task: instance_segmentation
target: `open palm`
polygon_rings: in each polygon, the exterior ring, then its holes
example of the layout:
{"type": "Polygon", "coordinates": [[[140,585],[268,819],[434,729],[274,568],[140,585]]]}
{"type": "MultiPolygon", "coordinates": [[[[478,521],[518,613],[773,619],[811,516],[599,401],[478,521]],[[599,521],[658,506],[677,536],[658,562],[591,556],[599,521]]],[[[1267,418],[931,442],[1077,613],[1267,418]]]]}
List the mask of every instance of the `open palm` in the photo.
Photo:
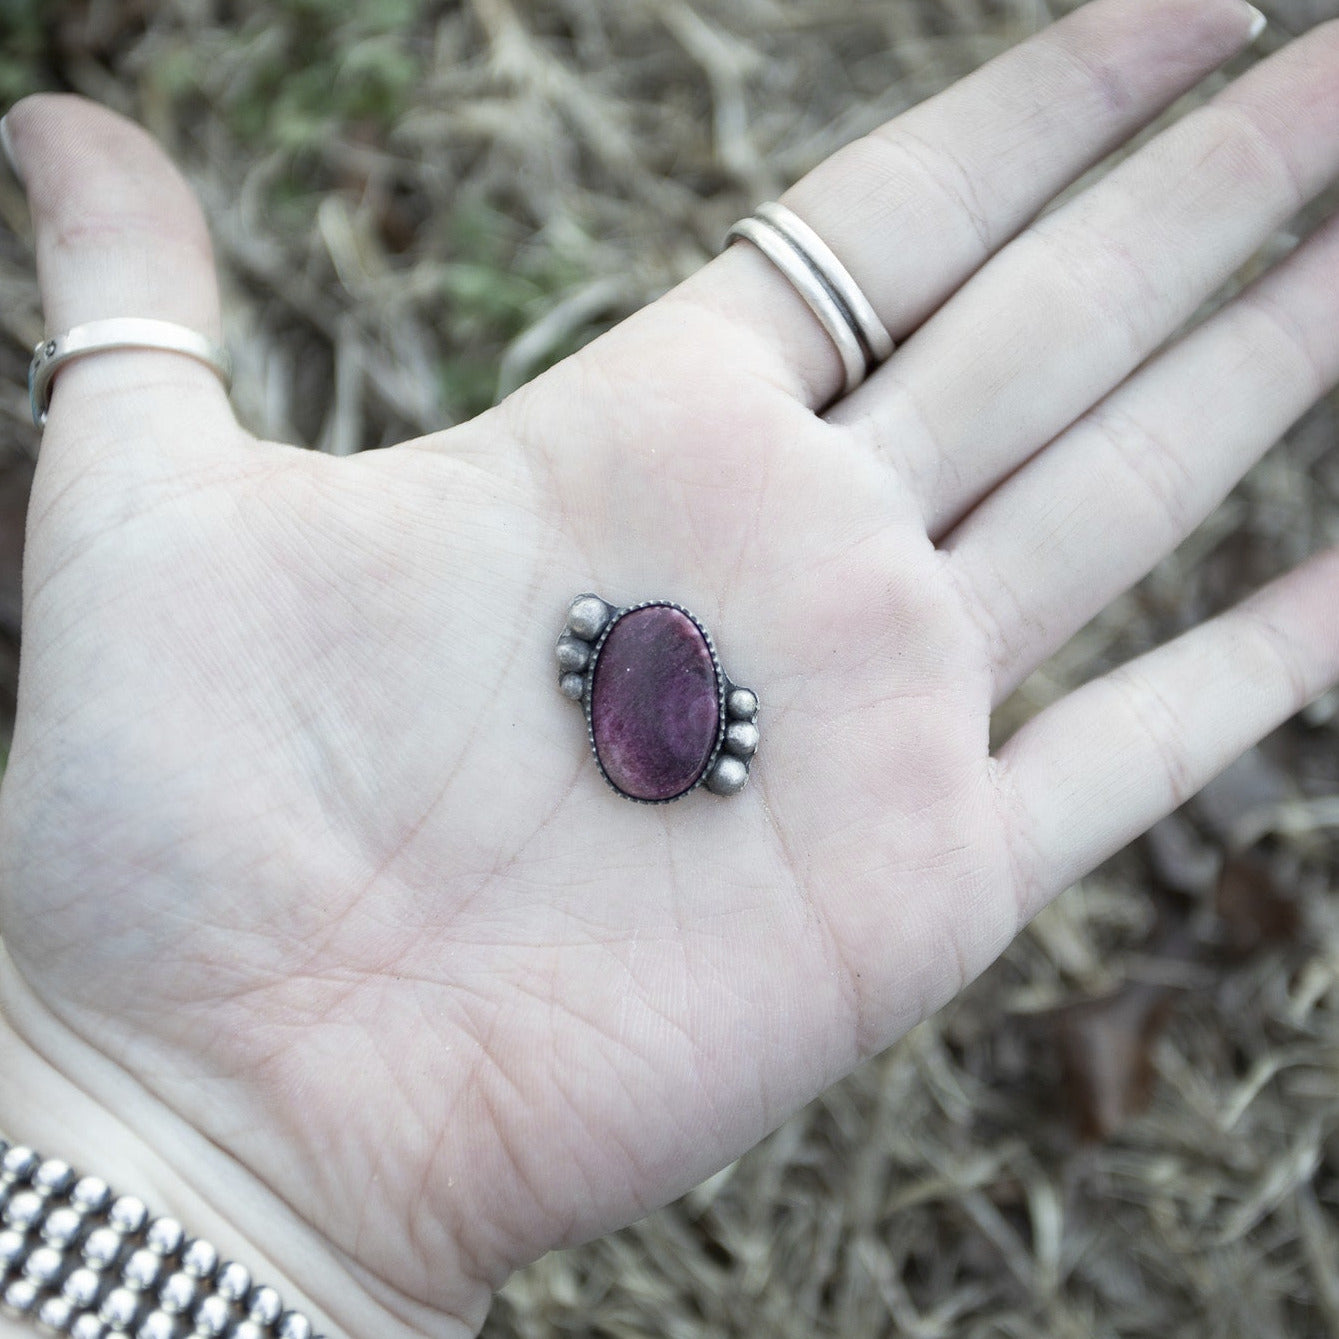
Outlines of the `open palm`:
{"type": "MultiPolygon", "coordinates": [[[[1243,606],[1046,711],[992,757],[990,712],[1023,676],[1179,540],[1339,371],[1339,228],[1331,225],[1189,336],[1148,357],[1339,165],[1339,29],[1321,29],[1257,69],[1058,211],[1032,219],[1060,189],[1246,40],[1250,17],[1238,0],[1102,0],[825,164],[787,197],[846,261],[904,347],[857,392],[829,409],[840,366],[808,312],[758,254],[744,246],[471,424],[386,451],[340,460],[254,439],[237,427],[210,372],[172,354],[108,353],[66,367],[58,381],[30,511],[19,720],[0,802],[4,945],[33,998],[243,1164],[394,1295],[478,1323],[487,1294],[518,1262],[637,1217],[734,1157],[806,1100],[944,1001],[990,961],[1047,898],[1173,805],[1339,674],[1339,556],[1323,554],[1243,606]],[[687,605],[712,629],[727,672],[760,694],[763,745],[743,795],[629,805],[600,782],[579,712],[556,691],[551,653],[571,596],[586,589],[622,605],[662,597],[687,605]]],[[[46,96],[22,104],[8,124],[31,197],[49,330],[109,315],[155,315],[209,331],[219,319],[203,225],[185,188],[143,133],[87,102],[46,96]]]]}

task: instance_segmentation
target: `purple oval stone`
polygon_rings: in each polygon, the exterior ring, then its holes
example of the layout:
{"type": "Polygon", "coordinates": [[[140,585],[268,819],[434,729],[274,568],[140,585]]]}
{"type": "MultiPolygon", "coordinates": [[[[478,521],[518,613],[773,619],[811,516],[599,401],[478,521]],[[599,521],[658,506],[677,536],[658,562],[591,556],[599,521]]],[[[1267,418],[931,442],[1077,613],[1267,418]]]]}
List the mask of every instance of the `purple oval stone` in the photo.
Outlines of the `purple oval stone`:
{"type": "Polygon", "coordinates": [[[713,658],[704,634],[691,618],[670,606],[655,605],[630,611],[615,622],[605,638],[594,667],[590,699],[590,725],[596,753],[603,770],[615,787],[630,797],[643,800],[668,800],[687,791],[700,779],[716,747],[720,729],[720,687],[713,658]]]}

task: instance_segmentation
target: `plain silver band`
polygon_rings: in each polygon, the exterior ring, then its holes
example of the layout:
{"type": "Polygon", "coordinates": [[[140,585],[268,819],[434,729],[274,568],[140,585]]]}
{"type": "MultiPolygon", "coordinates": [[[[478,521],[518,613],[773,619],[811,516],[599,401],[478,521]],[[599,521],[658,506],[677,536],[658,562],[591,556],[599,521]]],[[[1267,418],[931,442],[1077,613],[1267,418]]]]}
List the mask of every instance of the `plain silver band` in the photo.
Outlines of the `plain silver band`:
{"type": "Polygon", "coordinates": [[[82,324],[44,340],[35,347],[28,373],[30,404],[35,425],[45,425],[50,400],[52,379],[61,366],[72,359],[103,351],[131,349],[149,349],[183,354],[203,363],[218,375],[226,388],[231,384],[231,363],[226,349],[192,329],[172,322],[147,318],[112,318],[82,324]]]}
{"type": "Polygon", "coordinates": [[[739,237],[751,242],[782,272],[817,317],[838,351],[844,370],[843,394],[850,394],[878,363],[890,356],[895,346],[891,336],[855,280],[821,238],[791,210],[775,201],[761,204],[753,215],[736,223],[727,234],[727,246],[739,237]]]}
{"type": "Polygon", "coordinates": [[[757,207],[755,214],[780,232],[799,250],[816,263],[825,280],[854,319],[860,335],[875,365],[886,360],[894,351],[894,342],[872,305],[849,272],[820,236],[793,211],[778,202],[766,202],[757,207]]]}

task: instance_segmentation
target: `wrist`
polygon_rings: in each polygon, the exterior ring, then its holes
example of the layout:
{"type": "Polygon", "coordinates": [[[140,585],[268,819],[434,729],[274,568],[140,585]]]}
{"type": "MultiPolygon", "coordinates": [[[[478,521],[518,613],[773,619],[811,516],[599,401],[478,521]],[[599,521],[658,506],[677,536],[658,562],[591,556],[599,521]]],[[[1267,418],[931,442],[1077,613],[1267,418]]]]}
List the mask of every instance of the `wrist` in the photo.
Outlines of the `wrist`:
{"type": "MultiPolygon", "coordinates": [[[[78,1173],[102,1177],[116,1193],[141,1198],[153,1214],[177,1218],[190,1237],[201,1237],[215,1245],[221,1260],[235,1260],[247,1267],[253,1280],[276,1288],[286,1307],[306,1313],[316,1334],[332,1339],[421,1339],[460,1339],[478,1328],[408,1301],[362,1270],[232,1156],[183,1120],[114,1061],[86,1043],[57,1020],[34,995],[0,949],[0,1114],[0,1135],[70,1164],[78,1173]]],[[[33,1321],[0,1317],[0,1339],[32,1339],[38,1332],[33,1321]]]]}

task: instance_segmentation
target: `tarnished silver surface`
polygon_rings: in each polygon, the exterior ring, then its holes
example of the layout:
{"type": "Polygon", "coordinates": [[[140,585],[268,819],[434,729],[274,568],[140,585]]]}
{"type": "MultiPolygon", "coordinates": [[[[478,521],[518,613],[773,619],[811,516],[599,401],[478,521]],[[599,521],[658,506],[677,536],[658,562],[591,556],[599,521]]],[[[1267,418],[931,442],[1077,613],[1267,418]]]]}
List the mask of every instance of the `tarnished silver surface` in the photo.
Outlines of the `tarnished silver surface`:
{"type": "Polygon", "coordinates": [[[733,755],[721,755],[709,771],[705,781],[707,788],[717,795],[730,796],[739,793],[748,781],[748,766],[743,760],[733,755]]]}
{"type": "Polygon", "coordinates": [[[647,601],[617,608],[597,595],[585,592],[571,601],[564,630],[557,643],[559,690],[570,700],[581,703],[586,715],[588,742],[601,775],[615,792],[639,804],[670,803],[682,794],[668,800],[646,799],[625,792],[611,780],[600,761],[592,719],[591,690],[600,653],[613,626],[624,616],[637,610],[661,606],[676,610],[692,621],[706,642],[716,676],[720,719],[715,745],[700,776],[683,794],[702,786],[721,796],[737,794],[749,780],[749,762],[758,746],[758,730],[753,723],[758,711],[758,697],[750,690],[733,684],[722,669],[713,640],[704,625],[685,607],[666,600],[647,601]],[[583,655],[581,671],[571,668],[583,655]],[[731,765],[721,772],[720,763],[728,761],[731,765]],[[747,724],[747,730],[737,730],[735,726],[747,724]],[[580,652],[573,649],[573,643],[582,648],[580,652]]]}

